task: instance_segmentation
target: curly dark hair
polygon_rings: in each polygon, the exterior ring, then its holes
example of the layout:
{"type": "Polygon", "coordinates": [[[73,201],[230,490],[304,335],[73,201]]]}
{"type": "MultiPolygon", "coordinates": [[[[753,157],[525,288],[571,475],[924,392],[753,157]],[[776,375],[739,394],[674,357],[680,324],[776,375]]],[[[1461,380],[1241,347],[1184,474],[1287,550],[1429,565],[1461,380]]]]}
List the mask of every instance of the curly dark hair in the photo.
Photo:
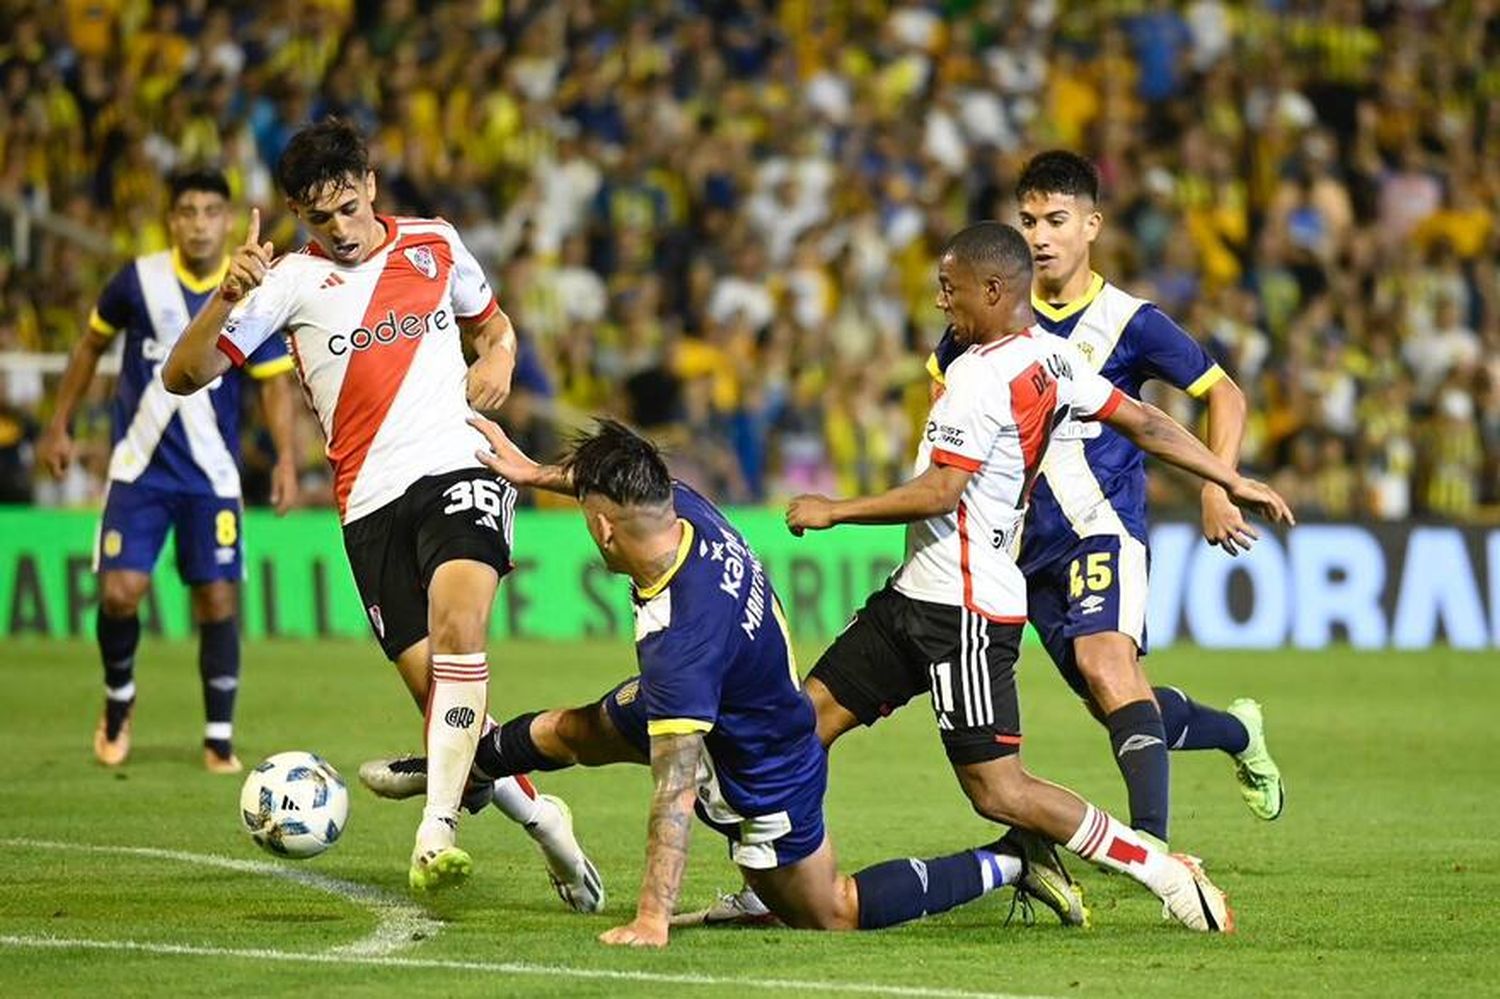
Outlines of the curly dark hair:
{"type": "Polygon", "coordinates": [[[1016,197],[1018,201],[1032,194],[1048,195],[1057,194],[1088,198],[1097,204],[1100,193],[1100,183],[1098,171],[1090,160],[1076,153],[1065,150],[1050,150],[1039,154],[1030,159],[1023,169],[1016,184],[1016,197]]]}
{"type": "Polygon", "coordinates": [[[367,145],[359,129],[338,117],[329,117],[301,129],[293,136],[277,162],[276,171],[277,182],[285,194],[296,202],[309,203],[331,188],[335,190],[351,181],[362,182],[370,168],[367,145]]]}

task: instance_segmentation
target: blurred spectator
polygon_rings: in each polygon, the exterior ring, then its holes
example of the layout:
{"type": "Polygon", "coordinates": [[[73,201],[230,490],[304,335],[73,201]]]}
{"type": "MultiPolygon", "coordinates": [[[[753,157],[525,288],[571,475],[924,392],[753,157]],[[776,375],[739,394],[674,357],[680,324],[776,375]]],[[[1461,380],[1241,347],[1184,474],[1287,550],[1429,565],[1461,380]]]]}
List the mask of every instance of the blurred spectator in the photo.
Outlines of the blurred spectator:
{"type": "MultiPolygon", "coordinates": [[[[643,424],[670,446],[684,474],[727,499],[758,500],[804,489],[877,489],[904,475],[925,404],[923,361],[943,322],[932,304],[934,254],[947,234],[975,216],[1011,216],[1009,189],[1027,154],[1058,144],[1092,155],[1105,181],[1105,225],[1094,250],[1100,273],[1173,311],[1236,377],[1252,402],[1243,460],[1325,516],[1481,516],[1500,501],[1500,127],[1500,7],[1494,4],[1394,4],[1377,0],[1261,5],[1238,0],[1069,4],[1020,0],[627,4],[574,0],[467,4],[332,0],[251,7],[193,2],[43,4],[12,0],[0,44],[0,358],[68,351],[115,261],[163,246],[160,176],[174,164],[216,160],[283,252],[301,241],[270,180],[287,137],[313,115],[343,114],[371,133],[384,212],[441,213],[461,227],[524,337],[510,424],[543,454],[589,412],[604,410],[643,424]]],[[[77,429],[86,452],[69,482],[31,481],[25,428],[46,417],[52,384],[30,360],[0,360],[0,474],[43,503],[92,501],[108,430],[86,410],[77,429]]],[[[302,427],[306,489],[328,491],[313,423],[302,427]]]]}

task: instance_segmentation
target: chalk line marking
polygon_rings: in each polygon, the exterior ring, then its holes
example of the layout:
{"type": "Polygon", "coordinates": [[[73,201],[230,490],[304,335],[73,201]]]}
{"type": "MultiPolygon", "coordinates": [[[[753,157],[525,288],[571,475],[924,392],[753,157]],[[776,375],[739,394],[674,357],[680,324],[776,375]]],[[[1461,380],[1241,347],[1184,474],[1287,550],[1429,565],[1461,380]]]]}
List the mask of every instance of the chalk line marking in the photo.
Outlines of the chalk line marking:
{"type": "Polygon", "coordinates": [[[373,914],[377,922],[373,932],[350,943],[333,948],[329,954],[378,958],[437,935],[442,925],[409,900],[375,887],[270,862],[237,859],[210,854],[152,848],[100,845],[22,838],[0,839],[0,845],[42,850],[134,856],[279,878],[338,897],[373,914]]]}
{"type": "Polygon", "coordinates": [[[736,978],[705,975],[585,968],[517,962],[489,962],[333,953],[300,953],[269,949],[241,949],[118,940],[105,940],[0,934],[0,947],[38,949],[115,951],[157,955],[232,958],[300,964],[346,965],[406,969],[477,972],[506,975],[525,975],[677,985],[888,996],[903,999],[1046,999],[1019,995],[841,981],[736,978]]]}

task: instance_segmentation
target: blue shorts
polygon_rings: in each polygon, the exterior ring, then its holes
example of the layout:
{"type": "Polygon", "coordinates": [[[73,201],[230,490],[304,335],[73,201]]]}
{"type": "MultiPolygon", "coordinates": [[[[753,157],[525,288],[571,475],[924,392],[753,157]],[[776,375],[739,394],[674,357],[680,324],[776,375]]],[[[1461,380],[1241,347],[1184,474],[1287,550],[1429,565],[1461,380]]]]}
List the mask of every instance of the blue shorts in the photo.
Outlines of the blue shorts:
{"type": "Polygon", "coordinates": [[[1142,655],[1146,652],[1147,579],[1149,555],[1145,545],[1134,537],[1110,535],[1082,538],[1057,559],[1028,571],[1028,618],[1038,632],[1046,650],[1069,685],[1085,700],[1090,696],[1086,680],[1078,669],[1072,643],[1076,637],[1116,631],[1131,637],[1142,655]]]}
{"type": "Polygon", "coordinates": [[[96,540],[94,565],[97,572],[124,570],[152,573],[170,528],[175,534],[176,564],[180,579],[191,585],[223,580],[237,582],[242,578],[243,560],[241,529],[242,513],[240,499],[166,491],[134,483],[111,481],[108,486],[103,514],[96,540]]]}
{"type": "MultiPolygon", "coordinates": [[[[826,836],[822,806],[827,784],[826,754],[820,746],[816,747],[817,761],[810,778],[804,781],[790,794],[779,797],[777,810],[747,819],[723,798],[711,758],[707,760],[707,773],[701,773],[695,810],[699,818],[728,839],[732,862],[749,869],[772,869],[795,864],[819,850],[826,836]]],[[[639,677],[633,677],[616,686],[602,700],[606,713],[617,730],[636,748],[649,758],[650,748],[644,699],[639,696],[639,677]]]]}

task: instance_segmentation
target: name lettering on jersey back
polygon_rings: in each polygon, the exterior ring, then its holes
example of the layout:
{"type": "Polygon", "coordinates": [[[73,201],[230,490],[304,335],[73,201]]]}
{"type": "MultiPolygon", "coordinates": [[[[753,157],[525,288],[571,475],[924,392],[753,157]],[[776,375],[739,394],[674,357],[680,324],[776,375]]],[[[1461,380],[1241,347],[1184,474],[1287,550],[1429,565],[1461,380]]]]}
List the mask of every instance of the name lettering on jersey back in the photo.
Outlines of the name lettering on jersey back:
{"type": "Polygon", "coordinates": [[[361,351],[394,343],[400,338],[416,339],[431,331],[446,331],[452,321],[447,309],[440,308],[425,314],[403,314],[399,316],[392,310],[388,310],[386,316],[372,327],[360,327],[347,334],[334,334],[328,341],[330,353],[340,356],[351,351],[361,351]]]}
{"type": "MultiPolygon", "coordinates": [[[[720,527],[722,539],[723,567],[719,589],[737,600],[740,595],[747,573],[750,579],[749,590],[740,627],[749,638],[753,639],[763,623],[766,607],[765,578],[761,564],[730,531],[720,527]]],[[[715,543],[715,560],[718,560],[719,544],[715,543]]]]}

